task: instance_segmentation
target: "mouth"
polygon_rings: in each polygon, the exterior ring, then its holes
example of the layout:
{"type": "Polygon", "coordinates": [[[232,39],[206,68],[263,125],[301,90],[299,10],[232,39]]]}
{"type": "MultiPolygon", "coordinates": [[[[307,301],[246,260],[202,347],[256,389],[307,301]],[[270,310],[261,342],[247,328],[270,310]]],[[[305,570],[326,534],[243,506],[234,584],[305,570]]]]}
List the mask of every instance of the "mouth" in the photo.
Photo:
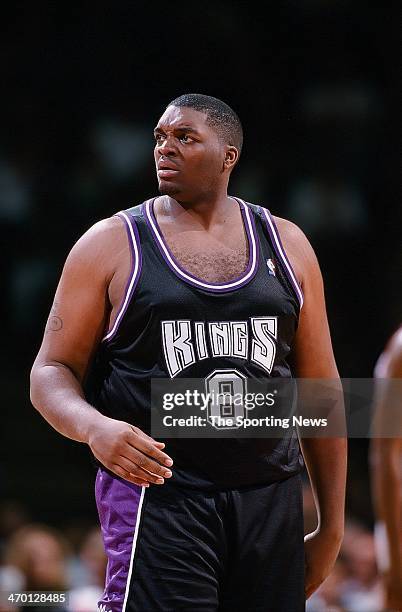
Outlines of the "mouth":
{"type": "Polygon", "coordinates": [[[170,168],[159,168],[157,171],[158,178],[164,178],[162,179],[171,178],[178,174],[178,170],[177,170],[170,168]]]}

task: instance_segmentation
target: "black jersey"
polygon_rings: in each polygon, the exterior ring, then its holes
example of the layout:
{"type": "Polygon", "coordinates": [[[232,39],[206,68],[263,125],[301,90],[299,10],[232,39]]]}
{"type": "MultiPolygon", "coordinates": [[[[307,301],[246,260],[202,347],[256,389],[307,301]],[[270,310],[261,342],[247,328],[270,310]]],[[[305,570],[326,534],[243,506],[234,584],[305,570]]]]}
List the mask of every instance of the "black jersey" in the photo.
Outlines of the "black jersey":
{"type": "MultiPolygon", "coordinates": [[[[170,251],[159,228],[153,209],[154,199],[116,214],[124,218],[131,250],[132,266],[122,303],[112,327],[104,336],[97,352],[86,388],[88,400],[105,415],[136,425],[150,434],[151,392],[151,379],[176,378],[207,379],[215,371],[234,371],[249,379],[260,379],[266,377],[291,377],[291,370],[286,360],[291,349],[303,300],[302,293],[283,247],[272,217],[267,209],[233,198],[240,207],[248,244],[249,261],[246,270],[236,279],[223,283],[208,283],[183,269],[170,251]]],[[[236,487],[275,482],[297,473],[303,466],[296,432],[292,429],[281,439],[226,438],[222,439],[164,439],[166,452],[174,461],[172,482],[198,487],[236,487]]]]}

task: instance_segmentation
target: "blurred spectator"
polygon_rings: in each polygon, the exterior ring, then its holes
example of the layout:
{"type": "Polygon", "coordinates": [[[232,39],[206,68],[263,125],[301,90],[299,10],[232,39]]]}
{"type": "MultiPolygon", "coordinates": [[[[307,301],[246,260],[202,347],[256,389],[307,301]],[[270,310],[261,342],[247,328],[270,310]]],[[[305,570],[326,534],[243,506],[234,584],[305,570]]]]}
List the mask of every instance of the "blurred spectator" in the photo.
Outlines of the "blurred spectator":
{"type": "Polygon", "coordinates": [[[4,565],[5,559],[6,546],[7,542],[12,535],[16,531],[29,521],[29,515],[26,508],[22,504],[15,500],[6,500],[0,506],[0,592],[15,591],[20,591],[24,586],[25,581],[23,573],[15,567],[8,565],[4,565]]]}
{"type": "MultiPolygon", "coordinates": [[[[0,568],[0,591],[68,591],[66,607],[57,607],[57,612],[94,612],[103,591],[106,567],[106,559],[100,529],[94,526],[86,532],[81,542],[76,559],[72,554],[72,543],[66,540],[57,530],[38,524],[28,524],[12,532],[5,548],[4,560],[5,565],[0,568]],[[73,573],[68,571],[69,558],[74,567],[73,573]],[[75,583],[77,575],[80,575],[79,585],[75,583]]],[[[0,612],[8,612],[8,608],[0,606],[0,612]]],[[[26,608],[33,612],[35,607],[26,608]]]]}
{"type": "Polygon", "coordinates": [[[341,548],[340,555],[333,570],[328,578],[313,595],[307,603],[307,612],[380,612],[382,608],[382,591],[375,559],[373,534],[358,523],[350,519],[346,523],[344,540],[341,548]]]}
{"type": "MultiPolygon", "coordinates": [[[[25,586],[25,580],[24,576],[22,572],[16,568],[10,565],[0,566],[0,593],[18,593],[24,590],[25,586]]],[[[15,610],[16,609],[10,606],[5,606],[6,602],[0,601],[0,612],[6,612],[15,610]]]]}
{"type": "Polygon", "coordinates": [[[94,527],[88,534],[83,543],[81,548],[80,557],[84,566],[87,568],[89,576],[89,583],[103,588],[105,580],[106,564],[107,561],[104,549],[100,528],[94,527]]]}
{"type": "Polygon", "coordinates": [[[69,595],[69,612],[89,612],[96,609],[97,603],[101,597],[104,588],[106,565],[106,559],[100,529],[94,526],[89,532],[83,542],[79,554],[79,558],[82,572],[85,577],[85,584],[70,590],[69,595]]]}
{"type": "MultiPolygon", "coordinates": [[[[18,529],[11,537],[7,545],[4,558],[6,568],[14,568],[23,578],[23,590],[32,591],[66,591],[68,586],[66,559],[69,550],[69,546],[60,533],[56,530],[41,524],[29,524],[18,529]]],[[[58,612],[65,612],[67,608],[59,605],[55,607],[46,607],[49,612],[54,609],[58,612]]],[[[42,611],[43,607],[28,606],[20,608],[32,612],[36,610],[42,611]]]]}
{"type": "Polygon", "coordinates": [[[312,597],[308,600],[306,608],[307,612],[322,612],[326,611],[335,612],[343,612],[344,608],[341,604],[342,585],[346,577],[346,569],[343,562],[338,560],[332,572],[312,597]]]}
{"type": "Polygon", "coordinates": [[[8,538],[19,528],[28,522],[30,518],[27,508],[25,508],[23,504],[16,500],[9,499],[0,504],[0,545],[3,549],[4,542],[8,538]]]}
{"type": "Polygon", "coordinates": [[[373,534],[363,527],[356,524],[348,524],[345,531],[345,536],[341,551],[341,557],[344,561],[347,576],[342,585],[341,602],[349,612],[379,612],[382,608],[382,591],[376,563],[374,540],[373,534]]]}

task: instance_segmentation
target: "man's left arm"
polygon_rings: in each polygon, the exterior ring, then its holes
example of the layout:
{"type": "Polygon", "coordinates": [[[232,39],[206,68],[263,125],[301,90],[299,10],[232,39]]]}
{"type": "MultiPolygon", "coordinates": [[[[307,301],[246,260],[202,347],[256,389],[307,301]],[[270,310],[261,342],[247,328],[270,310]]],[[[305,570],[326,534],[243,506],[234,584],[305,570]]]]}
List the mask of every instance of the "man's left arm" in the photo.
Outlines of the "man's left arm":
{"type": "MultiPolygon", "coordinates": [[[[310,596],[320,585],[330,573],[338,555],[343,536],[347,456],[347,437],[307,437],[301,436],[301,446],[317,507],[318,521],[317,529],[305,537],[306,577],[305,581],[306,597],[310,596]]],[[[286,250],[295,272],[302,285],[304,300],[291,357],[297,379],[315,379],[340,380],[333,352],[326,311],[322,277],[316,256],[306,237],[298,227],[288,221],[277,219],[278,227],[286,250]]],[[[340,395],[338,392],[338,413],[340,395]]],[[[342,420],[344,415],[342,402],[342,420]]]]}

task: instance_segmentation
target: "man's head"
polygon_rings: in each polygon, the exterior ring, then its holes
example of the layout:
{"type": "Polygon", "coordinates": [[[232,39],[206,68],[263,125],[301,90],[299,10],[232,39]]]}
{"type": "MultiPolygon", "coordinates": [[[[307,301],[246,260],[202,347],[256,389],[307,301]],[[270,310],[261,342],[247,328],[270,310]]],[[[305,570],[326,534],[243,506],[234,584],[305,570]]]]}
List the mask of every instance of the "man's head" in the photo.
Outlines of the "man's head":
{"type": "Polygon", "coordinates": [[[201,94],[185,94],[170,102],[169,106],[174,106],[178,108],[191,108],[206,115],[206,122],[210,127],[214,129],[221,140],[224,144],[235,147],[238,151],[239,157],[240,155],[243,143],[243,129],[239,118],[233,109],[224,102],[214,97],[201,94]]]}
{"type": "Polygon", "coordinates": [[[155,157],[160,192],[171,196],[182,202],[193,202],[204,197],[210,197],[226,189],[231,171],[237,162],[241,151],[243,140],[242,126],[237,115],[228,105],[214,97],[198,94],[185,94],[170,102],[155,128],[155,157]]]}

